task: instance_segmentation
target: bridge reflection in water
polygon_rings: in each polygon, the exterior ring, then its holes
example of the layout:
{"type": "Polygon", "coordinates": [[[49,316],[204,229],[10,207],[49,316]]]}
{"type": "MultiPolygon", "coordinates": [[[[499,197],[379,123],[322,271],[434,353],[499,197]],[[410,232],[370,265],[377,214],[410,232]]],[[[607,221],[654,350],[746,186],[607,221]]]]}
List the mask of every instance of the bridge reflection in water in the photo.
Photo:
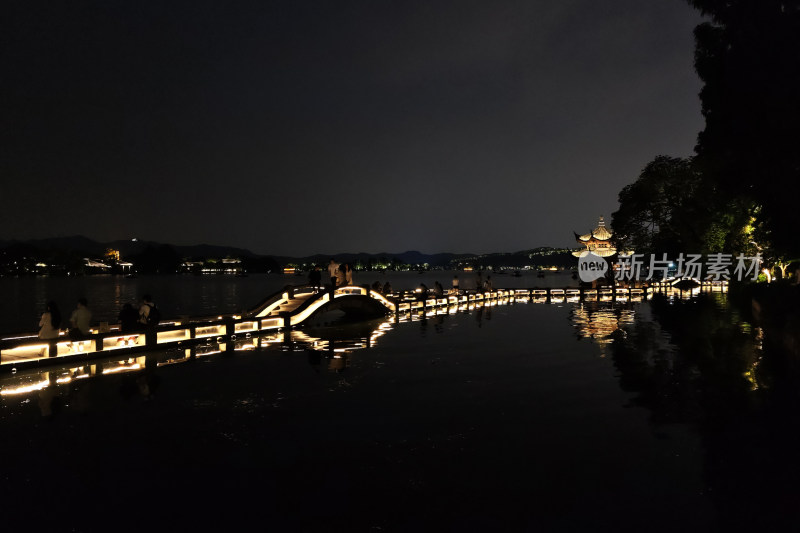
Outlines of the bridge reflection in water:
{"type": "MultiPolygon", "coordinates": [[[[323,316],[301,329],[208,339],[196,345],[95,361],[15,374],[0,379],[5,415],[52,416],[46,423],[10,426],[11,480],[32,478],[35,484],[13,489],[32,507],[38,503],[30,489],[75,472],[73,465],[103,465],[118,455],[121,463],[87,479],[103,481],[111,500],[129,501],[122,496],[146,494],[199,523],[207,519],[192,506],[204,489],[220,502],[225,517],[250,510],[278,530],[393,529],[396,510],[413,514],[418,525],[430,519],[430,501],[446,516],[435,526],[445,531],[455,518],[465,531],[474,520],[490,529],[505,512],[531,530],[542,522],[564,531],[563,512],[580,517],[570,530],[630,529],[664,523],[664,509],[687,509],[660,531],[673,530],[679,521],[690,531],[713,531],[713,505],[727,529],[736,531],[741,509],[755,509],[747,524],[794,512],[789,496],[796,476],[796,442],[785,428],[796,426],[796,402],[774,402],[769,388],[754,389],[741,372],[762,373],[760,336],[716,308],[709,298],[679,302],[679,294],[646,303],[552,299],[560,308],[534,305],[529,297],[419,310],[379,320],[342,324],[323,316]],[[60,417],[58,409],[69,401],[68,415],[94,399],[118,436],[109,440],[81,437],[104,433],[103,417],[60,417]],[[141,478],[150,492],[114,490],[117,470],[141,478]],[[414,354],[415,344],[427,344],[416,330],[441,321],[453,327],[414,354]],[[158,401],[122,403],[116,390],[138,399],[160,394],[158,401]],[[182,437],[180,458],[166,445],[176,433],[182,437]],[[475,318],[493,315],[489,330],[476,330],[475,318]],[[38,478],[24,469],[39,462],[46,466],[38,478]],[[627,505],[622,514],[605,512],[622,501],[627,505]],[[281,394],[293,401],[273,409],[281,394]],[[181,484],[163,486],[173,472],[181,484]],[[626,481],[608,491],[608,479],[626,481]],[[494,336],[510,335],[504,347],[494,336]],[[353,521],[349,528],[323,527],[353,521]],[[335,386],[348,394],[325,394],[335,386]],[[150,468],[138,455],[157,461],[150,468]],[[598,362],[596,346],[608,357],[598,362]],[[525,520],[537,512],[535,525],[525,520]],[[143,433],[124,433],[130,426],[143,433]]],[[[100,495],[91,500],[93,517],[120,512],[100,495]]],[[[70,509],[86,497],[79,487],[57,497],[70,509]]]]}
{"type": "Polygon", "coordinates": [[[680,290],[669,284],[654,284],[643,288],[555,289],[499,289],[487,291],[469,291],[439,296],[424,295],[414,292],[398,292],[385,295],[366,287],[350,286],[329,290],[316,290],[310,287],[286,287],[251,310],[236,315],[171,319],[163,321],[148,332],[122,333],[118,325],[101,324],[82,340],[71,340],[65,335],[50,341],[41,340],[33,333],[0,339],[0,369],[49,366],[54,358],[85,360],[104,357],[107,352],[120,351],[130,354],[157,349],[166,349],[172,346],[207,343],[210,338],[219,342],[282,331],[305,326],[321,314],[337,309],[357,318],[393,315],[396,323],[416,314],[447,312],[479,304],[486,305],[508,301],[522,301],[539,303],[588,302],[626,302],[648,300],[656,294],[666,294],[690,297],[705,291],[726,292],[727,285],[715,282],[701,285],[691,290],[680,290]]]}
{"type": "Polygon", "coordinates": [[[571,308],[570,318],[575,328],[577,339],[587,338],[591,339],[601,347],[601,357],[606,357],[605,347],[621,336],[625,335],[624,327],[633,325],[636,313],[635,308],[631,305],[610,305],[601,303],[583,302],[571,308]]]}
{"type": "Polygon", "coordinates": [[[311,365],[318,365],[326,359],[329,371],[341,371],[347,366],[351,352],[373,347],[378,339],[392,329],[392,322],[384,320],[373,320],[352,324],[338,324],[327,327],[313,327],[306,330],[291,330],[255,335],[247,334],[238,339],[225,341],[220,337],[184,348],[174,348],[162,351],[152,351],[145,354],[111,356],[78,365],[67,363],[49,366],[46,371],[32,369],[16,371],[0,378],[0,398],[20,397],[25,398],[38,394],[43,416],[51,414],[52,401],[59,396],[59,388],[80,380],[122,373],[133,375],[140,393],[147,398],[151,395],[156,370],[160,367],[185,363],[217,355],[222,356],[258,350],[269,352],[308,352],[311,365]]]}
{"type": "MultiPolygon", "coordinates": [[[[79,380],[111,374],[126,373],[134,374],[141,394],[146,397],[150,395],[155,371],[159,367],[184,363],[216,355],[229,356],[239,352],[256,351],[305,352],[311,365],[320,370],[325,362],[328,371],[343,372],[349,365],[350,357],[354,352],[376,346],[380,338],[400,324],[453,314],[474,312],[480,323],[484,310],[498,306],[536,303],[538,299],[512,296],[481,301],[468,301],[454,305],[434,307],[416,307],[405,313],[397,313],[389,317],[355,322],[344,321],[337,317],[319,315],[302,329],[287,329],[263,333],[247,332],[241,335],[208,337],[201,342],[185,346],[134,354],[107,352],[107,357],[93,359],[80,364],[50,360],[47,370],[33,368],[16,370],[0,378],[0,397],[28,396],[38,394],[43,416],[48,414],[49,405],[58,394],[58,388],[79,380]]],[[[547,299],[552,304],[572,303],[569,317],[575,329],[577,338],[591,339],[601,347],[601,357],[606,357],[604,347],[620,335],[625,336],[625,327],[633,324],[638,299],[616,302],[599,299],[580,300],[556,296],[547,299]]],[[[693,293],[676,293],[669,296],[675,298],[691,298],[693,293]]]]}

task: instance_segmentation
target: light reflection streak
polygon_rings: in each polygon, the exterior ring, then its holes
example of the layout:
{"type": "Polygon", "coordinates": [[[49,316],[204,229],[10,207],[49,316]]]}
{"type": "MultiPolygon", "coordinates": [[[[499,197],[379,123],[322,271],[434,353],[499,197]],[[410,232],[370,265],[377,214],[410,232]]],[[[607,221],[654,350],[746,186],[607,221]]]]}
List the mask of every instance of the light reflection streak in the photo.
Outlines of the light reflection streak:
{"type": "MultiPolygon", "coordinates": [[[[226,352],[255,352],[258,347],[269,348],[276,346],[295,352],[307,350],[333,354],[347,354],[376,346],[382,337],[392,330],[400,323],[424,321],[432,317],[441,317],[462,312],[488,310],[498,306],[537,302],[564,303],[565,297],[523,298],[510,294],[493,300],[479,298],[467,301],[463,299],[450,305],[423,310],[421,306],[415,307],[411,313],[396,314],[365,331],[350,338],[325,338],[338,329],[332,327],[329,332],[316,332],[311,329],[294,329],[260,335],[256,332],[249,338],[230,345],[221,341],[228,337],[207,338],[204,344],[179,350],[180,356],[170,351],[146,355],[159,358],[154,367],[187,361],[195,357],[207,357],[226,352]]],[[[600,345],[606,345],[613,341],[612,334],[633,322],[635,311],[631,302],[615,302],[604,308],[599,303],[583,302],[571,304],[571,318],[580,337],[592,339],[600,345]]],[[[37,375],[35,371],[14,378],[0,379],[0,394],[5,396],[18,395],[40,391],[48,387],[66,386],[74,380],[86,378],[95,374],[94,367],[110,363],[96,363],[73,368],[56,379],[41,379],[42,373],[31,383],[31,375],[37,375]]],[[[103,375],[144,370],[146,357],[131,358],[126,357],[116,361],[117,366],[107,367],[102,370],[103,375]]],[[[695,294],[694,291],[674,291],[673,297],[685,297],[695,294]]],[[[757,361],[750,372],[754,375],[757,361]]],[[[752,378],[753,387],[758,386],[752,378]]]]}
{"type": "Polygon", "coordinates": [[[618,331],[624,332],[623,327],[633,324],[635,316],[635,309],[622,306],[615,306],[585,305],[581,304],[573,307],[570,314],[579,338],[589,338],[601,345],[607,345],[613,341],[613,335],[618,331]]]}
{"type": "Polygon", "coordinates": [[[105,369],[102,372],[102,374],[109,374],[128,371],[138,370],[142,368],[138,362],[134,364],[129,366],[122,366],[105,369]]]}
{"type": "Polygon", "coordinates": [[[50,385],[49,378],[41,381],[30,384],[7,388],[0,390],[0,395],[14,395],[27,393],[44,389],[50,385]]]}

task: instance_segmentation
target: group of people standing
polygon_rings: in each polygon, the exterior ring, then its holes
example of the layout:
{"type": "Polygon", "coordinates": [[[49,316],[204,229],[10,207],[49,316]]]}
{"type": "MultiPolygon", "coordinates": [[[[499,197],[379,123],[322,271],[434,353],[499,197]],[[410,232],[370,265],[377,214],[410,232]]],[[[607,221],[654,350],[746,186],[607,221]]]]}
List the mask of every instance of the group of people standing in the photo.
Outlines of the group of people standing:
{"type": "MultiPolygon", "coordinates": [[[[353,270],[350,264],[339,264],[331,257],[327,270],[330,278],[330,282],[333,287],[339,287],[353,284],[353,270]]],[[[489,274],[484,281],[481,270],[476,273],[476,291],[489,291],[493,290],[493,283],[489,274]]],[[[309,273],[308,279],[311,286],[319,289],[322,285],[322,272],[319,266],[315,266],[309,273]]],[[[391,284],[387,281],[383,286],[378,280],[371,285],[372,290],[386,294],[391,292],[391,284]]],[[[458,275],[454,275],[452,282],[452,287],[450,294],[459,294],[460,286],[458,275]]],[[[434,283],[433,294],[436,296],[443,296],[445,292],[444,288],[438,281],[434,283]]],[[[430,291],[423,282],[419,287],[420,291],[427,295],[430,291]]]]}
{"type": "Polygon", "coordinates": [[[476,290],[481,291],[481,290],[486,291],[491,291],[493,288],[492,280],[491,279],[491,275],[487,275],[485,280],[482,279],[482,272],[477,270],[476,277],[476,290]]]}
{"type": "MultiPolygon", "coordinates": [[[[481,272],[477,272],[476,289],[478,291],[491,291],[493,288],[492,280],[490,275],[483,281],[481,272]]],[[[454,275],[452,282],[452,288],[449,292],[449,294],[456,295],[460,294],[460,284],[458,276],[454,275]]],[[[436,280],[432,293],[436,297],[444,296],[445,292],[443,286],[436,280]]],[[[423,283],[419,287],[417,292],[422,294],[421,298],[427,298],[430,292],[429,288],[423,283]]]]}
{"type": "MultiPolygon", "coordinates": [[[[140,331],[153,322],[152,318],[158,313],[150,295],[145,295],[138,311],[129,303],[125,304],[118,317],[121,332],[133,332],[140,331]]],[[[86,298],[80,297],[75,309],[70,316],[68,323],[63,329],[67,329],[68,337],[72,340],[79,340],[88,337],[91,333],[92,312],[89,308],[86,298]]],[[[38,338],[46,340],[58,339],[62,328],[62,317],[58,306],[55,301],[48,301],[44,313],[40,316],[38,338]]]]}
{"type": "MultiPolygon", "coordinates": [[[[476,274],[476,291],[489,291],[493,289],[491,278],[491,276],[487,276],[486,280],[482,280],[482,274],[479,270],[476,274]]],[[[460,283],[458,275],[454,275],[452,281],[452,288],[450,293],[456,295],[460,294],[460,283]]],[[[437,281],[434,290],[435,294],[439,295],[443,293],[443,288],[437,281]]]]}
{"type": "Polygon", "coordinates": [[[381,286],[381,282],[376,280],[372,285],[371,289],[384,295],[388,295],[392,293],[392,288],[391,284],[387,281],[381,286]]]}
{"type": "MultiPolygon", "coordinates": [[[[331,284],[334,288],[353,284],[353,267],[348,263],[340,264],[335,261],[332,257],[327,268],[331,284]]],[[[320,267],[316,266],[309,274],[309,283],[312,287],[319,288],[322,286],[322,274],[320,267]]]]}
{"type": "Polygon", "coordinates": [[[332,257],[328,266],[328,271],[331,279],[331,283],[334,287],[338,287],[353,284],[353,269],[349,263],[338,264],[332,257]]]}
{"type": "Polygon", "coordinates": [[[137,311],[130,302],[125,304],[118,317],[120,325],[120,331],[124,333],[141,331],[145,326],[152,325],[157,325],[158,320],[154,316],[159,313],[150,295],[146,294],[143,298],[142,303],[137,311]]]}

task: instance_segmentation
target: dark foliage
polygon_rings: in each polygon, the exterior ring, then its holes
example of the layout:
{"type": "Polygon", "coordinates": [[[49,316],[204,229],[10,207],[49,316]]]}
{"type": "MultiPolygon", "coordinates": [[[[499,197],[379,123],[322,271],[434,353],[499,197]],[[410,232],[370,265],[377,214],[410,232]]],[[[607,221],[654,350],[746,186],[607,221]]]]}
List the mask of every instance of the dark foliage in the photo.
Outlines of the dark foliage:
{"type": "Polygon", "coordinates": [[[699,173],[692,159],[677,158],[660,155],[646,165],[635,182],[623,188],[619,195],[620,208],[612,216],[612,226],[618,247],[623,250],[632,250],[638,253],[666,253],[675,255],[681,252],[690,253],[716,252],[742,248],[742,228],[748,223],[750,211],[748,205],[738,204],[720,193],[714,183],[706,179],[699,173]]]}
{"type": "Polygon", "coordinates": [[[698,137],[696,161],[704,176],[729,198],[751,200],[761,207],[756,214],[757,221],[774,248],[784,255],[800,255],[800,242],[795,236],[795,205],[800,195],[800,153],[797,149],[800,130],[800,3],[796,0],[689,0],[691,4],[712,20],[698,26],[695,31],[696,46],[695,67],[704,84],[700,96],[706,125],[698,137]]]}

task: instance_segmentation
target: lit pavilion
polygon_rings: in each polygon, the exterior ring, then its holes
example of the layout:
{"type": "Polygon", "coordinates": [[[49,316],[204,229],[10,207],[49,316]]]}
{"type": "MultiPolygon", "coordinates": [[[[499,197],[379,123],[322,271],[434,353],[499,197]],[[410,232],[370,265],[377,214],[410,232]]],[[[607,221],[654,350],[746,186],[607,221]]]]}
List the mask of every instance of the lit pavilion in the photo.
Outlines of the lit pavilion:
{"type": "Polygon", "coordinates": [[[614,255],[617,251],[615,245],[610,241],[613,235],[605,226],[603,216],[599,216],[598,226],[587,234],[581,235],[575,233],[576,241],[581,244],[586,248],[572,252],[574,256],[579,257],[583,256],[590,252],[601,257],[608,257],[614,255]]]}

